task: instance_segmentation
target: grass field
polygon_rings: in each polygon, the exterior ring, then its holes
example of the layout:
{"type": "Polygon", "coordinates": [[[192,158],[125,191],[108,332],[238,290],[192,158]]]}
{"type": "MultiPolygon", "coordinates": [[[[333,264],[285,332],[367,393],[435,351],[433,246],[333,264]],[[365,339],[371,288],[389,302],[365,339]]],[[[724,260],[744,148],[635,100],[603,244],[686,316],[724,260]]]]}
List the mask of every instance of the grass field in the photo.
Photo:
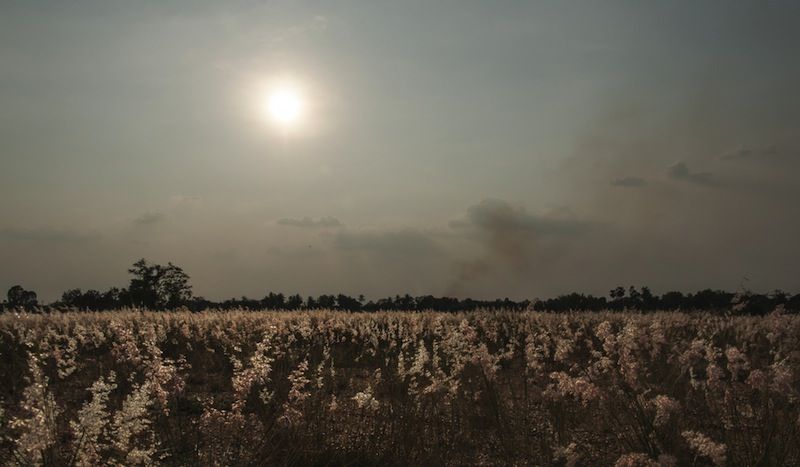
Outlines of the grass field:
{"type": "Polygon", "coordinates": [[[800,408],[797,403],[800,367],[800,316],[775,313],[764,317],[726,317],[704,313],[519,313],[486,311],[462,314],[421,313],[241,312],[164,313],[119,311],[43,315],[6,313],[0,317],[0,461],[5,465],[504,465],[800,465],[800,408]]]}

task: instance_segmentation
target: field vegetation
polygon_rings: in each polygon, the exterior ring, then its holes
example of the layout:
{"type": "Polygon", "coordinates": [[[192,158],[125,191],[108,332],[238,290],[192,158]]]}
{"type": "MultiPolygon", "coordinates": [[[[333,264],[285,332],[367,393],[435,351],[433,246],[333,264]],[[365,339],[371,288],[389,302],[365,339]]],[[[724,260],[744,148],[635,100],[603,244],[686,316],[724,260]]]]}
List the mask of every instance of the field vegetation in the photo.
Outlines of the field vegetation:
{"type": "Polygon", "coordinates": [[[352,313],[337,311],[256,312],[144,312],[131,310],[101,313],[1,314],[0,318],[0,462],[5,465],[511,465],[607,465],[630,466],[708,465],[800,465],[800,409],[798,398],[800,363],[800,316],[775,312],[765,316],[726,316],[704,313],[659,312],[648,314],[608,312],[555,314],[534,312],[482,311],[465,313],[407,312],[352,313]]]}

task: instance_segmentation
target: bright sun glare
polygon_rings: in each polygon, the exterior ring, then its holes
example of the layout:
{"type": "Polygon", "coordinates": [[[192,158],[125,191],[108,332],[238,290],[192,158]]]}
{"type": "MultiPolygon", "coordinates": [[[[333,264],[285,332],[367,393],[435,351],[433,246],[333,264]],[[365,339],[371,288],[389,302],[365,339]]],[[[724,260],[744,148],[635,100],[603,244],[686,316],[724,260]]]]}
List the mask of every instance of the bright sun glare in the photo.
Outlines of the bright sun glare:
{"type": "Polygon", "coordinates": [[[304,112],[304,102],[302,97],[298,90],[289,86],[283,86],[272,90],[268,95],[266,103],[266,111],[271,121],[279,126],[287,129],[295,126],[300,123],[304,112]]]}

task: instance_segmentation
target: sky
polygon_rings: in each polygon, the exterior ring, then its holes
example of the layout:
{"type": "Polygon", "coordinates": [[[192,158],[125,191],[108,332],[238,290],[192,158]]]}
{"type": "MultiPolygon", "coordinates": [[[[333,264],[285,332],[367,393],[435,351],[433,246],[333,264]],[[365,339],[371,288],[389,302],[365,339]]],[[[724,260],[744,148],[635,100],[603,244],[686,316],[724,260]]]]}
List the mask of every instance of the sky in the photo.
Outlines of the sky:
{"type": "Polygon", "coordinates": [[[341,1],[1,2],[0,7],[0,290],[19,284],[52,301],[68,288],[101,289],[128,284],[127,268],[139,258],[180,265],[191,276],[195,293],[209,298],[260,297],[271,291],[303,294],[344,293],[372,298],[405,293],[482,298],[537,298],[578,291],[603,295],[617,285],[649,286],[655,292],[709,288],[800,291],[800,186],[796,180],[800,169],[800,3],[788,1],[575,2],[471,1],[341,1]],[[279,81],[300,89],[305,113],[295,128],[281,129],[264,117],[265,89],[279,81]]]}

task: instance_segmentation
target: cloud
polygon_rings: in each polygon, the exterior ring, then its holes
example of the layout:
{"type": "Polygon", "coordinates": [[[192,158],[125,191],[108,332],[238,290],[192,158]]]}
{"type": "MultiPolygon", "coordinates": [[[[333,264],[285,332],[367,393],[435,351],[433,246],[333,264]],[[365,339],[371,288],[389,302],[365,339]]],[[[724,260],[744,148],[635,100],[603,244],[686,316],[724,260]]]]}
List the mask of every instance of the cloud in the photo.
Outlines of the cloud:
{"type": "Polygon", "coordinates": [[[169,207],[177,207],[185,205],[194,205],[199,203],[203,200],[200,196],[192,195],[187,195],[177,194],[169,197],[169,207]]]}
{"type": "Polygon", "coordinates": [[[49,228],[26,229],[12,228],[2,228],[0,231],[0,237],[7,240],[26,241],[53,244],[74,244],[85,243],[99,238],[98,234],[82,233],[65,230],[49,228]]]}
{"type": "Polygon", "coordinates": [[[306,244],[301,246],[281,246],[273,245],[267,249],[266,254],[272,257],[287,258],[285,259],[293,260],[313,258],[317,258],[323,256],[325,252],[315,245],[306,244]]]}
{"type": "Polygon", "coordinates": [[[534,265],[541,266],[543,262],[549,262],[562,249],[555,245],[566,238],[589,231],[590,223],[574,218],[569,210],[561,209],[548,215],[536,215],[529,213],[522,207],[514,206],[504,200],[494,199],[486,199],[468,208],[466,216],[462,219],[450,222],[451,228],[469,233],[484,246],[485,253],[483,257],[469,261],[463,261],[456,264],[456,273],[447,293],[459,294],[464,291],[468,282],[476,280],[497,269],[510,269],[515,273],[527,275],[534,265]],[[548,242],[549,248],[538,248],[541,242],[548,242]]]}
{"type": "Polygon", "coordinates": [[[487,233],[500,234],[514,233],[526,235],[568,235],[582,232],[588,227],[588,223],[574,219],[569,211],[562,209],[549,215],[543,216],[530,214],[523,207],[516,207],[503,200],[495,199],[486,199],[468,208],[466,217],[460,220],[450,221],[450,227],[457,229],[470,228],[487,233]]]}
{"type": "Polygon", "coordinates": [[[351,251],[363,251],[400,257],[433,255],[441,253],[441,248],[432,235],[422,231],[411,229],[375,231],[358,231],[344,230],[337,232],[333,239],[334,247],[340,250],[351,251]]]}
{"type": "Polygon", "coordinates": [[[134,219],[133,222],[135,225],[139,225],[144,226],[157,224],[163,222],[166,218],[164,214],[157,212],[148,212],[150,213],[145,213],[134,219]]]}
{"type": "Polygon", "coordinates": [[[713,183],[712,174],[709,172],[691,172],[688,167],[684,162],[678,162],[669,167],[668,172],[669,177],[678,180],[682,180],[699,184],[709,185],[713,183]]]}
{"type": "Polygon", "coordinates": [[[723,160],[747,160],[762,159],[779,156],[779,153],[775,145],[772,145],[762,149],[741,148],[723,155],[719,158],[723,160]]]}
{"type": "Polygon", "coordinates": [[[326,216],[315,220],[310,217],[296,218],[282,218],[277,221],[277,225],[304,228],[325,228],[340,227],[343,225],[336,217],[326,216]]]}
{"type": "Polygon", "coordinates": [[[760,149],[756,149],[744,147],[720,156],[720,159],[724,161],[741,161],[764,162],[784,162],[793,159],[796,154],[785,149],[779,150],[777,145],[773,144],[760,149]]]}
{"type": "Polygon", "coordinates": [[[756,152],[751,149],[747,148],[743,148],[730,152],[721,156],[720,159],[725,160],[750,159],[756,156],[756,152]]]}
{"type": "Polygon", "coordinates": [[[611,183],[612,186],[623,187],[641,187],[646,185],[647,183],[643,178],[632,176],[628,176],[613,180],[611,183]]]}
{"type": "Polygon", "coordinates": [[[281,29],[274,33],[269,41],[274,44],[280,44],[304,36],[324,32],[328,29],[330,21],[326,16],[318,14],[304,21],[300,24],[295,25],[281,29]]]}

